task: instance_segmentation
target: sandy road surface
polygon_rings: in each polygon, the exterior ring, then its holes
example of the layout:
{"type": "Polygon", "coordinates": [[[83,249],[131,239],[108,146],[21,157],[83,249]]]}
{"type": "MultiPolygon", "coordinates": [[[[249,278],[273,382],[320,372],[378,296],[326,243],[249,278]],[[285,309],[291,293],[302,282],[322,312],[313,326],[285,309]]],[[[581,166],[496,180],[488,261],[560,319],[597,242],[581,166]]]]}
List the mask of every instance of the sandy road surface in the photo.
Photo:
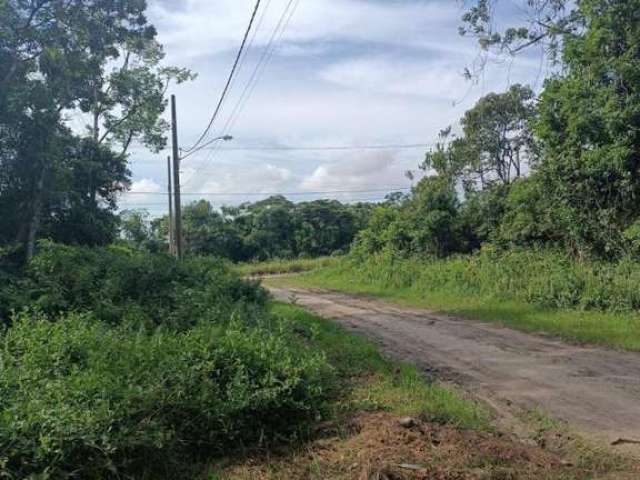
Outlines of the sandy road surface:
{"type": "MultiPolygon", "coordinates": [[[[317,314],[337,321],[349,328],[380,341],[385,351],[396,358],[412,362],[429,371],[436,371],[439,376],[461,383],[470,392],[496,406],[512,410],[514,406],[528,409],[538,407],[557,419],[566,421],[579,431],[611,442],[620,438],[640,440],[640,354],[619,352],[602,348],[571,346],[558,341],[479,322],[458,319],[426,311],[391,305],[380,301],[340,293],[315,290],[272,288],[275,298],[285,301],[295,298],[298,304],[317,314]]],[[[640,451],[640,444],[629,447],[640,451]]]]}

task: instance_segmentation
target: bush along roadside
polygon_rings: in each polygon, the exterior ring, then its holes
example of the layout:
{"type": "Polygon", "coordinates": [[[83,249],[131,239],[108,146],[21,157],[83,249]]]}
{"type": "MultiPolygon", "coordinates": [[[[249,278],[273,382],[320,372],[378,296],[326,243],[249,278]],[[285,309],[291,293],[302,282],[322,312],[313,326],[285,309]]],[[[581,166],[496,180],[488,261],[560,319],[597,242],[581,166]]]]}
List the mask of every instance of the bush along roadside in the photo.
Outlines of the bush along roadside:
{"type": "Polygon", "coordinates": [[[160,328],[152,333],[133,331],[125,326],[110,326],[87,315],[71,314],[54,322],[36,314],[23,313],[0,339],[0,468],[3,478],[107,478],[130,474],[137,478],[154,466],[164,471],[179,471],[181,466],[198,456],[229,451],[243,444],[295,436],[322,408],[331,372],[323,356],[293,341],[285,326],[249,327],[236,320],[224,327],[204,322],[183,333],[160,328]]]}
{"type": "Polygon", "coordinates": [[[618,312],[632,312],[640,310],[640,291],[636,288],[640,279],[640,262],[627,258],[614,263],[596,260],[579,262],[560,250],[537,248],[514,248],[503,250],[489,244],[476,254],[455,256],[443,259],[431,258],[406,257],[386,251],[370,256],[353,256],[347,268],[352,270],[354,276],[364,281],[394,288],[410,288],[423,291],[434,290],[445,290],[453,294],[468,294],[522,301],[546,308],[573,309],[618,312]]]}
{"type": "Polygon", "coordinates": [[[36,308],[52,318],[66,312],[91,312],[94,317],[111,324],[136,322],[152,328],[160,325],[183,329],[189,328],[205,316],[217,321],[230,316],[234,310],[263,310],[268,295],[254,282],[244,281],[228,267],[226,262],[212,258],[190,258],[180,262],[165,254],[157,254],[121,247],[94,248],[65,246],[48,242],[40,242],[37,255],[20,275],[14,275],[0,287],[0,296],[4,301],[0,308],[0,321],[8,322],[12,311],[20,311],[23,307],[36,308]]]}
{"type": "Polygon", "coordinates": [[[170,257],[118,248],[90,249],[44,243],[24,274],[17,273],[0,288],[15,314],[8,314],[0,334],[0,477],[9,479],[112,478],[188,478],[198,460],[251,445],[291,440],[305,434],[308,425],[320,414],[335,376],[322,352],[300,341],[289,322],[273,318],[267,309],[267,293],[255,283],[243,281],[224,264],[211,259],[193,259],[178,263],[170,257]]]}

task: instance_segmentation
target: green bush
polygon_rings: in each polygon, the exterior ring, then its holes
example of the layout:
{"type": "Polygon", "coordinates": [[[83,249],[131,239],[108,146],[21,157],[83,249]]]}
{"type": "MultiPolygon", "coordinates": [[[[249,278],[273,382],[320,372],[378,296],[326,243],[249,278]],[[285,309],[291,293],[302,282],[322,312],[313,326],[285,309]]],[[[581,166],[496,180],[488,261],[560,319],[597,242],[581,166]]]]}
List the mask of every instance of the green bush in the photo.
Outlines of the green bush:
{"type": "Polygon", "coordinates": [[[121,478],[154,468],[167,472],[186,464],[198,453],[205,454],[230,449],[244,442],[294,434],[306,420],[314,418],[324,399],[329,370],[323,356],[309,350],[293,339],[286,325],[278,324],[248,327],[236,320],[225,327],[205,322],[179,334],[162,328],[152,333],[131,330],[128,326],[111,326],[88,315],[72,314],[53,322],[40,315],[24,312],[0,338],[0,478],[121,478]]]}
{"type": "Polygon", "coordinates": [[[198,319],[208,316],[220,319],[234,310],[260,307],[266,301],[266,293],[257,284],[244,281],[223,262],[210,258],[193,258],[180,262],[165,254],[157,254],[120,247],[98,248],[65,246],[41,241],[37,254],[28,266],[22,278],[0,286],[0,297],[7,299],[0,308],[0,319],[8,320],[11,310],[18,311],[25,307],[36,307],[53,318],[61,313],[72,311],[89,311],[97,318],[113,324],[133,320],[149,325],[171,325],[181,330],[195,324],[198,319]]]}
{"type": "Polygon", "coordinates": [[[458,295],[475,294],[503,299],[514,299],[549,308],[574,308],[588,310],[627,312],[640,310],[640,262],[630,258],[625,258],[617,262],[595,261],[578,262],[561,250],[534,248],[514,248],[503,250],[488,244],[477,254],[456,256],[444,259],[410,257],[406,258],[395,255],[387,251],[366,257],[361,255],[353,257],[345,268],[352,270],[359,279],[382,288],[411,288],[421,292],[434,291],[446,291],[458,295]]]}

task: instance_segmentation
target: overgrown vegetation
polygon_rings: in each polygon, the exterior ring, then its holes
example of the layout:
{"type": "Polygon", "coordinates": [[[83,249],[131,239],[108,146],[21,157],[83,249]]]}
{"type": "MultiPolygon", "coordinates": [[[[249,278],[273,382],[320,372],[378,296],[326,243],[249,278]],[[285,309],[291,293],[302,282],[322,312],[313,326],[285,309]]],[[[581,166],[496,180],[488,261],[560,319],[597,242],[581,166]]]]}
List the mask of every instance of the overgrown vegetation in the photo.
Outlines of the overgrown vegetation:
{"type": "Polygon", "coordinates": [[[179,263],[167,255],[168,218],[150,219],[142,212],[116,213],[118,196],[129,188],[128,151],[135,140],[155,153],[166,147],[165,94],[169,84],[193,79],[192,72],[162,64],[164,53],[146,16],[146,1],[0,1],[0,440],[0,478],[58,478],[189,477],[188,466],[209,455],[252,445],[304,438],[309,422],[340,406],[340,388],[349,390],[346,408],[383,405],[397,412],[428,412],[431,419],[466,428],[485,428],[484,413],[447,390],[423,382],[417,370],[403,365],[398,371],[369,344],[331,325],[284,306],[270,314],[265,291],[239,276],[324,269],[298,278],[297,282],[375,294],[582,341],[640,350],[640,210],[640,0],[525,1],[532,22],[495,33],[491,1],[469,1],[462,33],[477,36],[482,49],[514,54],[542,41],[560,67],[538,97],[524,84],[484,97],[460,121],[461,128],[445,128],[420,167],[425,175],[408,195],[392,194],[378,206],[323,200],[295,204],[281,196],[218,210],[204,200],[184,207],[184,239],[188,258],[179,263]],[[67,115],[90,117],[85,136],[70,129],[67,115]],[[273,260],[267,264],[247,263],[236,272],[216,256],[238,262],[273,260]],[[370,376],[360,392],[343,379],[356,376],[370,376]]]}
{"type": "Polygon", "coordinates": [[[126,475],[155,478],[189,478],[195,466],[216,454],[230,453],[241,447],[308,438],[311,423],[337,410],[365,405],[427,415],[433,420],[467,428],[486,428],[487,420],[481,409],[443,388],[425,383],[416,367],[398,366],[381,357],[373,345],[292,307],[280,306],[271,313],[264,292],[257,284],[244,282],[223,263],[202,258],[178,263],[171,257],[118,247],[102,248],[74,247],[43,243],[25,272],[15,274],[0,289],[13,313],[4,318],[6,326],[0,337],[0,471],[10,478],[75,478],[116,478],[126,475]],[[351,378],[374,376],[375,380],[361,391],[352,389],[351,378]]]}
{"type": "Polygon", "coordinates": [[[61,478],[65,477],[108,478],[170,471],[173,479],[200,456],[232,450],[248,442],[270,443],[303,433],[305,423],[314,420],[322,409],[335,376],[321,352],[301,342],[289,324],[273,318],[267,309],[265,292],[256,284],[244,282],[224,264],[205,258],[179,262],[168,256],[115,247],[103,248],[74,247],[43,243],[25,272],[15,274],[0,286],[7,327],[0,335],[0,473],[11,478],[61,478]]]}
{"type": "Polygon", "coordinates": [[[197,458],[234,450],[247,442],[268,442],[294,434],[307,422],[314,419],[324,400],[329,369],[322,355],[302,347],[284,326],[247,326],[239,316],[228,326],[205,321],[179,334],[169,328],[147,332],[124,326],[111,327],[89,315],[67,314],[56,321],[28,312],[16,317],[14,325],[0,337],[0,471],[9,478],[120,478],[124,475],[155,475],[159,478],[180,478],[197,458]]]}
{"type": "Polygon", "coordinates": [[[166,254],[154,254],[123,247],[98,248],[65,246],[41,241],[37,254],[23,272],[7,280],[0,288],[0,295],[3,300],[0,310],[0,319],[8,323],[12,311],[20,311],[24,308],[36,309],[51,317],[68,311],[89,312],[97,319],[112,324],[133,324],[151,328],[161,325],[183,330],[193,326],[208,315],[223,317],[238,309],[248,310],[263,306],[267,295],[255,285],[243,282],[232,273],[226,264],[212,258],[192,258],[179,263],[166,254]]]}
{"type": "Polygon", "coordinates": [[[304,337],[323,351],[338,373],[340,394],[331,401],[329,412],[309,442],[283,451],[262,454],[254,451],[246,455],[215,462],[208,470],[208,479],[243,480],[255,479],[272,480],[305,478],[312,479],[341,479],[389,477],[405,479],[440,478],[506,478],[560,480],[581,480],[587,478],[635,478],[637,469],[632,462],[582,441],[541,415],[524,420],[531,429],[531,439],[526,445],[490,427],[487,410],[473,403],[462,400],[460,394],[427,381],[415,367],[390,361],[380,355],[375,345],[360,336],[353,335],[334,323],[310,314],[295,306],[275,304],[274,313],[293,322],[304,337]],[[414,428],[404,428],[398,421],[407,415],[417,423],[414,428]]]}

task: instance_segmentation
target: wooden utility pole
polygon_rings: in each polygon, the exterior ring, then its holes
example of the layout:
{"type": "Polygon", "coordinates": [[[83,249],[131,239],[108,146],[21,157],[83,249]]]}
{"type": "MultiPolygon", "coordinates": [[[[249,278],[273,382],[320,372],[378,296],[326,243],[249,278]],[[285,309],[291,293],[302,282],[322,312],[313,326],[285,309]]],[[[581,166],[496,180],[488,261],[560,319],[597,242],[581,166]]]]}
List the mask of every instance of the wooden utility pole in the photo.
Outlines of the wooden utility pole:
{"type": "Polygon", "coordinates": [[[171,95],[172,124],[173,172],[174,202],[175,200],[174,219],[174,238],[175,254],[178,259],[182,258],[183,253],[182,236],[181,200],[180,191],[180,163],[178,143],[177,124],[176,99],[175,95],[171,95]]]}
{"type": "Polygon", "coordinates": [[[168,221],[169,243],[169,253],[174,255],[174,235],[173,206],[172,181],[171,174],[172,176],[171,167],[171,156],[167,156],[168,188],[168,198],[169,212],[168,221]]]}

